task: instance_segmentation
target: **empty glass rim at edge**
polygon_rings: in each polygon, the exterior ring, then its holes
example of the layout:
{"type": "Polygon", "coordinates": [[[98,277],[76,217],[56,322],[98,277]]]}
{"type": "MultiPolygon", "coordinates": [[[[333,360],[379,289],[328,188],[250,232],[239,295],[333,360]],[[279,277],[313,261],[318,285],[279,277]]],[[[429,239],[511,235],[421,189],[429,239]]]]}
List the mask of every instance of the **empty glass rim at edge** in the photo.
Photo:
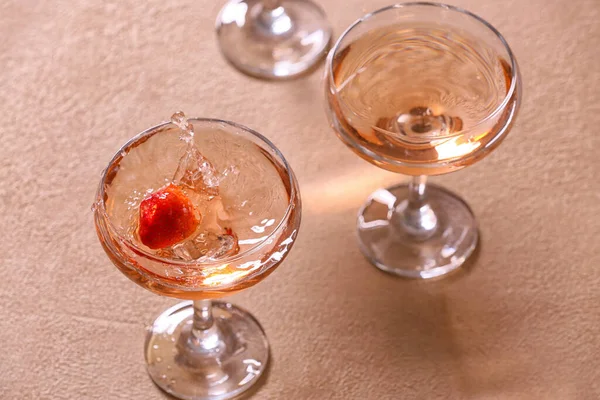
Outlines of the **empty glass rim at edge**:
{"type": "Polygon", "coordinates": [[[518,67],[514,55],[507,42],[500,32],[492,25],[482,18],[471,12],[462,8],[442,3],[426,2],[409,2],[405,3],[398,3],[387,6],[366,14],[352,23],[339,37],[329,53],[327,66],[328,82],[329,89],[341,104],[345,104],[339,99],[339,93],[336,85],[334,81],[333,66],[333,60],[334,56],[340,49],[341,44],[347,35],[357,26],[380,14],[391,10],[417,6],[432,7],[440,8],[460,13],[473,18],[496,35],[504,47],[510,59],[511,71],[511,84],[505,96],[498,106],[484,118],[467,129],[436,137],[438,139],[445,139],[467,134],[493,118],[505,109],[508,103],[516,90],[517,82],[518,67]]]}
{"type": "MultiPolygon", "coordinates": [[[[243,252],[231,256],[216,260],[200,261],[195,260],[191,261],[175,260],[154,255],[150,253],[119,233],[119,240],[123,242],[134,251],[153,261],[174,265],[206,267],[220,265],[233,262],[257,251],[266,245],[284,226],[292,210],[295,206],[292,201],[296,196],[293,173],[286,159],[276,146],[266,137],[250,128],[244,126],[233,122],[219,119],[191,117],[187,120],[191,122],[210,123],[225,125],[239,129],[256,137],[270,148],[280,159],[284,167],[290,188],[291,188],[289,203],[283,216],[273,231],[260,243],[243,252]]],[[[173,125],[170,121],[166,121],[147,129],[136,135],[124,144],[115,154],[102,174],[95,201],[96,212],[100,212],[102,217],[114,232],[119,232],[111,220],[107,212],[104,199],[105,193],[105,182],[107,174],[110,168],[122,155],[130,146],[141,138],[149,135],[169,125],[173,125]]]]}

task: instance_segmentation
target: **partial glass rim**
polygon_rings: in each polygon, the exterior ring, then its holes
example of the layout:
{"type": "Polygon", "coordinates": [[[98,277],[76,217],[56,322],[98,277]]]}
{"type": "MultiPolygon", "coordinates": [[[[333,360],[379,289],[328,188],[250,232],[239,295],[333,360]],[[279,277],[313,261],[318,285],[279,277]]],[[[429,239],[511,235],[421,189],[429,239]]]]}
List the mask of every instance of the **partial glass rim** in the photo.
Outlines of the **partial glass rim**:
{"type": "MultiPolygon", "coordinates": [[[[344,103],[339,97],[339,93],[334,80],[333,61],[334,57],[340,49],[341,43],[345,38],[355,27],[379,14],[395,9],[420,6],[441,8],[461,13],[473,18],[493,32],[503,45],[510,59],[511,71],[511,84],[505,96],[500,104],[484,118],[475,124],[466,129],[451,133],[450,135],[437,136],[431,139],[448,139],[467,134],[471,132],[481,125],[494,118],[506,108],[517,88],[518,80],[518,65],[515,57],[510,47],[505,39],[497,29],[483,18],[465,9],[455,6],[442,3],[426,2],[408,2],[406,3],[398,3],[387,6],[366,14],[351,24],[339,37],[330,51],[327,62],[326,68],[329,84],[329,89],[340,104],[344,105],[344,103]]],[[[394,134],[384,129],[377,128],[381,131],[394,134]]]]}
{"type": "Polygon", "coordinates": [[[140,247],[136,243],[121,235],[111,220],[107,212],[104,199],[105,193],[105,182],[109,169],[119,158],[123,158],[122,153],[141,138],[152,134],[156,131],[170,125],[176,127],[171,121],[166,121],[145,130],[136,135],[124,144],[115,154],[104,170],[102,174],[95,201],[95,213],[99,213],[102,218],[112,231],[116,233],[120,241],[133,251],[153,261],[173,265],[202,268],[235,262],[261,249],[285,227],[292,211],[296,207],[293,201],[298,195],[296,187],[296,179],[290,166],[280,150],[267,138],[253,129],[231,121],[209,118],[189,117],[188,121],[192,123],[211,123],[227,125],[239,129],[256,137],[279,157],[284,167],[290,189],[289,203],[283,216],[273,231],[261,242],[243,252],[228,257],[206,261],[192,260],[194,261],[175,260],[155,255],[140,247]]]}

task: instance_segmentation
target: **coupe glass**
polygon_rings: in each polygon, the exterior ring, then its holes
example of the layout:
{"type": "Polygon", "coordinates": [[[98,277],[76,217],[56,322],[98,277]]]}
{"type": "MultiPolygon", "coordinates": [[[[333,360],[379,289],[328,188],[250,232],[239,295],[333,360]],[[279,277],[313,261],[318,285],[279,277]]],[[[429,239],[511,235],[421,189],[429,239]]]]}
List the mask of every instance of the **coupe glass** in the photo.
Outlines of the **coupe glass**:
{"type": "Polygon", "coordinates": [[[478,242],[477,223],[472,211],[460,197],[439,186],[425,183],[427,176],[457,171],[483,158],[499,145],[509,132],[519,107],[521,84],[516,60],[502,35],[491,25],[476,15],[456,7],[433,3],[405,3],[390,6],[366,15],[354,23],[345,31],[331,50],[327,59],[325,85],[329,121],[339,138],[358,155],[381,168],[412,176],[411,182],[375,191],[358,212],[358,235],[361,250],[370,262],[384,271],[410,278],[430,278],[445,274],[457,268],[471,255],[478,242]]]}
{"type": "MultiPolygon", "coordinates": [[[[296,179],[284,157],[270,141],[258,133],[235,123],[211,119],[189,119],[195,130],[195,139],[204,155],[226,179],[233,179],[227,187],[220,187],[223,204],[236,203],[235,217],[230,223],[253,229],[259,238],[246,240],[238,234],[238,251],[222,257],[208,255],[190,261],[151,251],[133,238],[136,227],[125,216],[128,204],[137,206],[141,197],[170,181],[185,149],[185,143],[180,140],[181,129],[169,122],[150,128],[133,138],[118,151],[103,173],[93,209],[97,234],[108,257],[120,271],[137,284],[157,294],[187,300],[164,311],[148,329],[145,344],[145,357],[149,375],[160,388],[180,399],[227,399],[239,395],[254,384],[265,369],[269,358],[269,346],[265,334],[258,321],[244,309],[218,299],[254,285],[269,275],[286,257],[295,241],[301,218],[301,203],[296,179]],[[278,220],[269,217],[275,208],[280,211],[278,220]],[[244,214],[248,220],[237,219],[244,214]]],[[[216,244],[226,240],[226,236],[214,238],[216,244]]],[[[217,212],[221,219],[223,209],[217,212]]]]}
{"type": "Polygon", "coordinates": [[[319,6],[308,0],[230,0],[220,12],[216,23],[217,37],[221,51],[225,57],[234,67],[251,76],[268,79],[281,79],[292,78],[312,69],[325,55],[331,39],[332,33],[324,12],[319,6]]]}

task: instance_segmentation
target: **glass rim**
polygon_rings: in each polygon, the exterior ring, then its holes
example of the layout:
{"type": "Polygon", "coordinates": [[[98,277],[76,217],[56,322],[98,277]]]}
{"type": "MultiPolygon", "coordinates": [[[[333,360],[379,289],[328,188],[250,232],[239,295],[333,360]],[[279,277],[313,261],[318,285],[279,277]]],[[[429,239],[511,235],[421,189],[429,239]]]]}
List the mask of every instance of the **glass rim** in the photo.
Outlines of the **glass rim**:
{"type": "MultiPolygon", "coordinates": [[[[481,17],[463,8],[442,3],[428,2],[408,2],[393,4],[368,13],[353,22],[349,27],[344,30],[331,49],[327,58],[326,72],[328,76],[328,83],[329,89],[340,104],[344,105],[344,103],[339,97],[339,92],[334,81],[333,64],[334,55],[338,53],[342,42],[346,37],[354,28],[376,16],[391,10],[419,6],[440,8],[453,11],[465,15],[474,19],[492,32],[500,41],[508,55],[511,68],[511,84],[507,92],[502,101],[495,109],[475,124],[466,129],[461,130],[447,135],[435,137],[434,139],[448,139],[467,134],[495,117],[499,114],[506,108],[517,89],[518,79],[518,66],[514,55],[508,43],[501,33],[491,24],[481,17]]],[[[388,130],[379,128],[382,131],[390,133],[388,130]]]]}
{"type": "Polygon", "coordinates": [[[141,138],[169,125],[175,126],[172,122],[166,121],[151,127],[137,134],[120,147],[102,173],[96,196],[94,213],[99,213],[103,221],[107,224],[109,228],[117,234],[119,241],[138,254],[150,260],[170,265],[207,267],[220,265],[237,261],[263,248],[277,234],[284,229],[292,211],[296,206],[293,201],[298,195],[296,187],[296,179],[289,164],[281,152],[268,138],[254,130],[243,125],[230,121],[212,118],[189,117],[188,121],[192,123],[197,122],[222,124],[239,129],[257,138],[279,157],[284,167],[290,188],[289,201],[284,215],[270,234],[261,242],[243,252],[217,260],[203,261],[194,260],[190,261],[176,260],[158,256],[147,251],[119,233],[108,215],[104,199],[105,193],[105,182],[110,166],[114,164],[121,155],[123,151],[141,138]]]}

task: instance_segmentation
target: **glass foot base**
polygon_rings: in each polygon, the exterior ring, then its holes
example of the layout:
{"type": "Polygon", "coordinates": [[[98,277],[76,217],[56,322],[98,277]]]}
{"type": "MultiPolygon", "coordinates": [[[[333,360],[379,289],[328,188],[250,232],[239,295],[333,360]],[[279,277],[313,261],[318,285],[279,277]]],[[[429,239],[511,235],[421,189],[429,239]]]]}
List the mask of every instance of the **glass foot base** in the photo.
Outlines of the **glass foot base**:
{"type": "Polygon", "coordinates": [[[263,330],[251,314],[227,302],[212,301],[214,323],[208,335],[203,338],[204,344],[208,343],[209,350],[191,351],[186,342],[190,340],[192,330],[193,302],[181,303],[167,310],[158,317],[149,329],[146,339],[145,352],[148,373],[156,384],[166,392],[178,398],[188,400],[218,400],[234,398],[255,384],[265,369],[269,358],[269,346],[263,330]]]}
{"type": "Polygon", "coordinates": [[[398,223],[391,223],[397,220],[397,211],[408,198],[409,190],[408,185],[399,185],[385,189],[379,189],[371,195],[358,214],[358,234],[360,247],[366,258],[378,268],[386,272],[409,278],[431,278],[447,274],[462,265],[475,249],[478,241],[478,233],[476,220],[470,208],[461,198],[441,187],[427,183],[427,200],[437,219],[437,224],[431,235],[426,238],[417,238],[405,232],[398,223]]]}
{"type": "Polygon", "coordinates": [[[236,68],[249,75],[266,79],[285,79],[297,76],[312,69],[326,54],[332,35],[331,29],[321,8],[309,0],[284,0],[279,2],[279,7],[267,10],[266,5],[274,2],[270,0],[231,0],[222,9],[217,19],[217,37],[221,51],[226,59],[236,68]]]}

